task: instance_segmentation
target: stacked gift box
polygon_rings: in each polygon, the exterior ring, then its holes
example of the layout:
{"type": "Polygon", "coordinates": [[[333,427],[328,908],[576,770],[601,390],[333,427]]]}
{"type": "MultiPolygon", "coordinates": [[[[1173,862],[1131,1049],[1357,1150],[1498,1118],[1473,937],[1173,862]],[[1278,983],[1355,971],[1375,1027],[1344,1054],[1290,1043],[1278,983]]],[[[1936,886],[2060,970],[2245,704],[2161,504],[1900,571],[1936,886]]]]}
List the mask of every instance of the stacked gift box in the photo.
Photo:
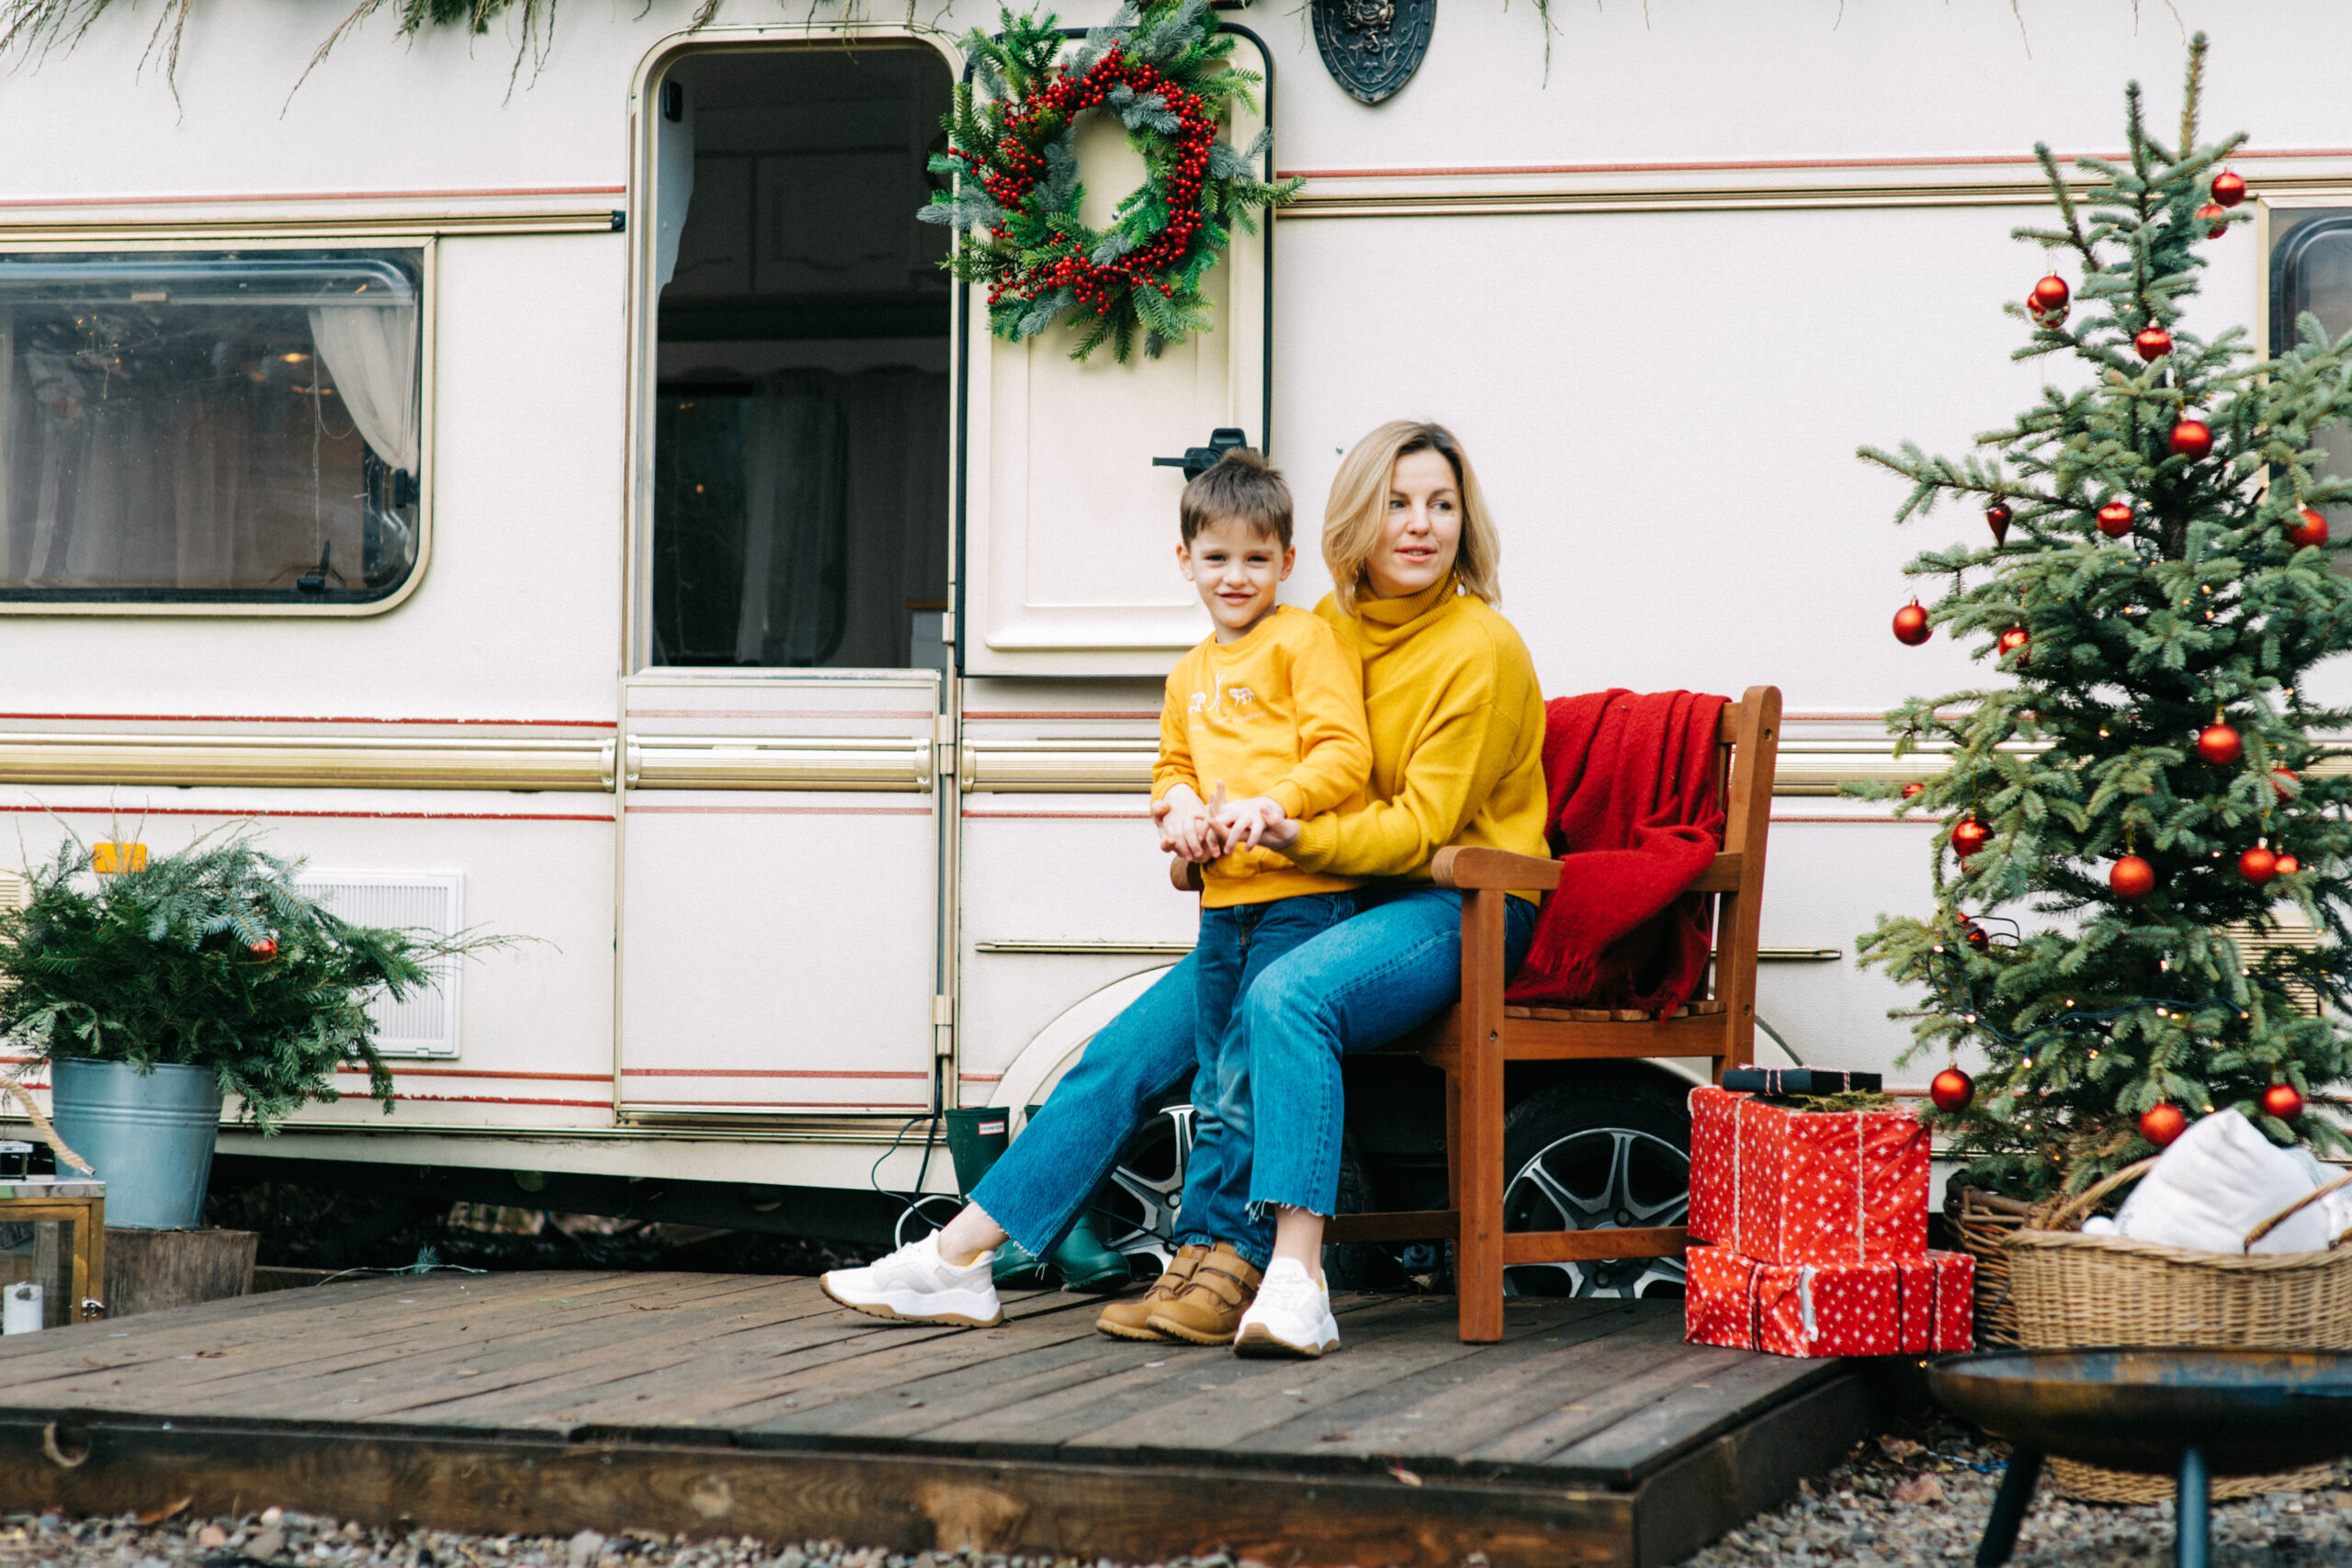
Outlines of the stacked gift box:
{"type": "Polygon", "coordinates": [[[1928,1130],[1900,1109],[1812,1109],[1789,1100],[1876,1090],[1876,1076],[1800,1068],[1727,1072],[1724,1087],[1701,1086],[1690,1094],[1692,1130],[1685,1336],[1689,1341],[1808,1358],[1962,1350],[1971,1347],[1973,1263],[1966,1256],[1927,1247],[1928,1130]]]}

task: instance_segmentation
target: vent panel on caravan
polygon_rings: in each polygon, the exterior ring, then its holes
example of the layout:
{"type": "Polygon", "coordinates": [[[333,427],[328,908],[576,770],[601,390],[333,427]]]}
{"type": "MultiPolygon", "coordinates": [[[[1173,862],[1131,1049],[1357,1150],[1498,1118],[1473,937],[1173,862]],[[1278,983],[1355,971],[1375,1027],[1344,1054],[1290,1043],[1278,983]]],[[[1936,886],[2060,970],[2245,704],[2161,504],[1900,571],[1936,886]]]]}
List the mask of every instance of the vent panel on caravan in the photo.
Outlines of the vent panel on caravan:
{"type": "MultiPolygon", "coordinates": [[[[302,873],[298,884],[345,921],[369,927],[420,929],[447,936],[462,929],[462,873],[359,872],[320,870],[302,873]]],[[[439,959],[426,964],[435,983],[395,1002],[379,991],[368,1004],[379,1028],[378,1047],[384,1055],[402,1057],[454,1057],[458,1054],[460,972],[457,959],[439,959]]]]}

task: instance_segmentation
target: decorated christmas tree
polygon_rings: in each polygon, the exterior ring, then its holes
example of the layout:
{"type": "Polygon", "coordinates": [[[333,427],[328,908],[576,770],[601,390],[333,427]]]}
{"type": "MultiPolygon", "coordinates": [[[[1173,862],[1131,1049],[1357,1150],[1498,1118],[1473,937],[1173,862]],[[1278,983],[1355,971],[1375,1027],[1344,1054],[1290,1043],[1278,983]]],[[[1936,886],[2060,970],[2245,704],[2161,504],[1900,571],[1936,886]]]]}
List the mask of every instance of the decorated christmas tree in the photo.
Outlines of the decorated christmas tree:
{"type": "Polygon", "coordinates": [[[2352,649],[2352,583],[2336,572],[2324,507],[2352,500],[2352,483],[2321,471],[2320,433],[2352,415],[2352,335],[2335,342],[2306,314],[2290,347],[2266,360],[2233,327],[2208,341],[2182,327],[2204,246],[2250,243],[2245,182],[2223,164],[2244,137],[2199,145],[2196,127],[2205,39],[2192,41],[2178,139],[2169,147],[2150,133],[2137,84],[2127,89],[2126,156],[2077,160],[2086,184],[2074,196],[2047,147],[2037,147],[2059,221],[2015,232],[2057,257],[2013,312],[2032,333],[2016,356],[2055,360],[2040,401],[1959,460],[1865,448],[1860,455],[1912,480],[1898,523],[1952,500],[1982,511],[1990,536],[1915,558],[1905,573],[1944,592],[1896,613],[1894,636],[1915,646],[1942,630],[1999,671],[1998,684],[1907,702],[1888,716],[1898,754],[1946,752],[1949,765],[1913,783],[1858,790],[1936,816],[1932,917],[1886,917],[1860,942],[1863,958],[1923,992],[1907,1061],[1979,1047],[1989,1064],[1975,1082],[1951,1066],[1935,1082],[1935,1123],[1951,1134],[1971,1181],[2023,1195],[2075,1190],[2162,1146],[2199,1116],[2235,1108],[2278,1142],[2343,1146],[2342,1131],[2308,1107],[2312,1091],[2346,1073],[2351,779],[2322,765],[2352,711],[2320,704],[2305,683],[2315,665],[2352,649]]]}

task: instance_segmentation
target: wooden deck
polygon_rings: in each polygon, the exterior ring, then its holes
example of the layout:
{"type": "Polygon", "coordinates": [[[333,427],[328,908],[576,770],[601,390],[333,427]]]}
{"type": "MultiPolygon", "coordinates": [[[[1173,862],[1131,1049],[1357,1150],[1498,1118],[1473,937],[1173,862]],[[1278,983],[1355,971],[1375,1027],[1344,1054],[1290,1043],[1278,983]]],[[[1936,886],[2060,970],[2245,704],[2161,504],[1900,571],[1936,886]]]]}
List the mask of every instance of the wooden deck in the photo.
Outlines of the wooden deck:
{"type": "Polygon", "coordinates": [[[1362,1297],[1339,1303],[1345,1348],[1317,1362],[1244,1361],[1220,1350],[1114,1341],[1091,1331],[1095,1302],[1052,1292],[1011,1299],[1001,1328],[964,1332],[890,1325],[837,1309],[808,1279],[602,1273],[437,1276],[321,1286],[0,1340],[0,1508],[116,1514],[190,1500],[197,1512],[240,1513],[274,1504],[366,1521],[533,1534],[636,1529],[1141,1561],[1218,1548],[1271,1564],[1438,1565],[1482,1551],[1493,1565],[1668,1564],[1789,1493],[1871,1429],[1873,1393],[1852,1364],[1787,1360],[1681,1343],[1679,1303],[1512,1302],[1501,1344],[1458,1344],[1451,1298],[1362,1297]]]}

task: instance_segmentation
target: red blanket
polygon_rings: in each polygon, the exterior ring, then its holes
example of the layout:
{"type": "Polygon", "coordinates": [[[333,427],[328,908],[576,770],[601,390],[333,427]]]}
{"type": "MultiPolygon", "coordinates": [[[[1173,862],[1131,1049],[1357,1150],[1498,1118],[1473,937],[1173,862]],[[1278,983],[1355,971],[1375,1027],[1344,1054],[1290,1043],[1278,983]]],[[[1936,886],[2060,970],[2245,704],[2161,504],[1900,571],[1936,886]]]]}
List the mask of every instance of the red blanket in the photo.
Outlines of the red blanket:
{"type": "Polygon", "coordinates": [[[1620,689],[1550,701],[1543,760],[1549,790],[1549,841],[1564,866],[1559,886],[1544,901],[1530,953],[1507,994],[1511,1002],[1640,1009],[1671,1016],[1702,983],[1711,947],[1701,899],[1685,892],[1721,849],[1724,820],[1718,779],[1718,728],[1725,698],[1677,691],[1640,695],[1620,689]]]}

